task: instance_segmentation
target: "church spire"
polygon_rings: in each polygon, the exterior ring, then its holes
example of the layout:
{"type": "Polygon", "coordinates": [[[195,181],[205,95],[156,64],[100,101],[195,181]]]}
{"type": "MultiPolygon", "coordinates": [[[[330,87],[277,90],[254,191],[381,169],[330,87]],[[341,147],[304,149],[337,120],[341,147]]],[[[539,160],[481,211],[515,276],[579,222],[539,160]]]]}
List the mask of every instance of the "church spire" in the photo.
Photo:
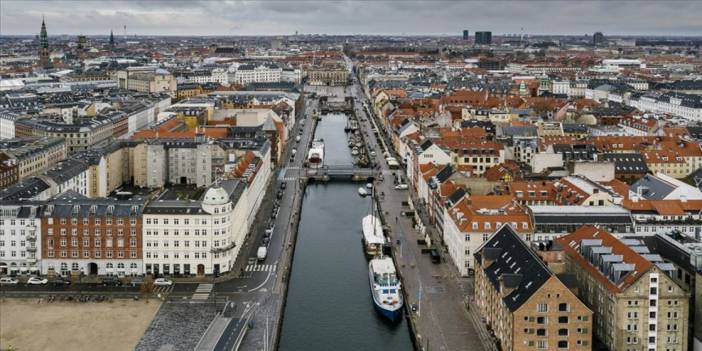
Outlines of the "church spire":
{"type": "Polygon", "coordinates": [[[40,43],[38,55],[39,55],[39,64],[43,67],[48,67],[50,62],[49,61],[49,49],[48,36],[44,18],[42,15],[42,23],[40,33],[40,43]]]}
{"type": "Polygon", "coordinates": [[[112,29],[110,33],[109,44],[111,48],[114,48],[114,43],[115,45],[114,37],[112,29]]]}

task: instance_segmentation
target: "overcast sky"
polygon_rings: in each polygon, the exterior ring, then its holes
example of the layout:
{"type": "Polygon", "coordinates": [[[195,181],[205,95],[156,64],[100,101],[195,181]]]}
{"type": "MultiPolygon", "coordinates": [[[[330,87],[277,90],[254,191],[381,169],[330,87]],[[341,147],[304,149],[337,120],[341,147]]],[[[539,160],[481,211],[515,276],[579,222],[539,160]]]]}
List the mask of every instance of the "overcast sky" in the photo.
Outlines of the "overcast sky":
{"type": "Polygon", "coordinates": [[[49,35],[66,34],[108,35],[111,29],[121,35],[126,24],[128,34],[177,35],[275,35],[299,33],[354,34],[444,34],[459,35],[463,29],[468,29],[472,35],[475,30],[490,30],[497,34],[521,32],[536,34],[590,34],[595,31],[601,31],[608,35],[621,34],[642,35],[702,35],[702,1],[521,1],[517,0],[496,2],[460,0],[448,1],[373,0],[253,1],[234,0],[230,1],[95,1],[91,0],[57,1],[0,0],[0,34],[7,35],[39,33],[42,14],[46,19],[49,35]]]}

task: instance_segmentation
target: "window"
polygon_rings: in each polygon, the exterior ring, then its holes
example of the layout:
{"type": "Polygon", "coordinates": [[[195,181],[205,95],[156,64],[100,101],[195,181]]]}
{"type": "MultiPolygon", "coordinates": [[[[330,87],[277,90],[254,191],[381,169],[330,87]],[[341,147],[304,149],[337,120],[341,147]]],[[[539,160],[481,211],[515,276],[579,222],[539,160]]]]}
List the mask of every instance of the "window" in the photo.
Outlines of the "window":
{"type": "Polygon", "coordinates": [[[559,311],[563,312],[567,312],[569,311],[569,307],[567,303],[560,303],[559,306],[559,311]]]}
{"type": "Polygon", "coordinates": [[[546,349],[547,347],[547,342],[544,340],[537,340],[537,349],[546,349]]]}
{"type": "Polygon", "coordinates": [[[568,336],[568,329],[566,328],[560,328],[558,331],[558,335],[561,336],[568,336]]]}
{"type": "Polygon", "coordinates": [[[559,316],[558,319],[558,323],[560,323],[564,324],[568,323],[568,316],[559,316]]]}
{"type": "Polygon", "coordinates": [[[537,306],[537,312],[542,313],[544,313],[548,312],[548,305],[544,303],[539,303],[537,306]]]}
{"type": "Polygon", "coordinates": [[[568,341],[562,340],[560,341],[558,341],[558,348],[562,348],[567,349],[568,347],[568,341]]]}
{"type": "Polygon", "coordinates": [[[540,328],[536,330],[537,337],[538,336],[546,336],[546,329],[542,328],[540,328]]]}

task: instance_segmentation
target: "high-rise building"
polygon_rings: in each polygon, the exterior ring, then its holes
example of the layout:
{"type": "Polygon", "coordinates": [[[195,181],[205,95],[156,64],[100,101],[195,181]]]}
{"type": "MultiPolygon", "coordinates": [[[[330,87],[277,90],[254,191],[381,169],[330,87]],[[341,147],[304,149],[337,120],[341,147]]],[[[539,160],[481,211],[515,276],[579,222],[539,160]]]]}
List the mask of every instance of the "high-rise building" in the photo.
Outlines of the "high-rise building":
{"type": "Polygon", "coordinates": [[[463,40],[466,41],[469,39],[469,31],[467,30],[463,30],[463,40]]]}
{"type": "Polygon", "coordinates": [[[492,33],[489,31],[478,31],[480,32],[475,32],[475,44],[482,45],[487,45],[491,44],[492,40],[492,33]]]}
{"type": "Polygon", "coordinates": [[[50,63],[50,55],[48,43],[48,36],[44,19],[42,19],[42,22],[40,34],[40,43],[38,55],[39,57],[39,62],[40,66],[44,67],[48,67],[50,63]]]}
{"type": "Polygon", "coordinates": [[[79,35],[78,38],[77,48],[80,50],[84,50],[87,46],[87,37],[84,35],[79,35]]]}
{"type": "Polygon", "coordinates": [[[604,44],[605,40],[604,36],[602,32],[595,32],[593,36],[593,43],[595,46],[599,46],[604,44]]]}
{"type": "Polygon", "coordinates": [[[114,48],[114,43],[115,45],[114,37],[112,29],[111,31],[109,41],[110,48],[114,48]]]}

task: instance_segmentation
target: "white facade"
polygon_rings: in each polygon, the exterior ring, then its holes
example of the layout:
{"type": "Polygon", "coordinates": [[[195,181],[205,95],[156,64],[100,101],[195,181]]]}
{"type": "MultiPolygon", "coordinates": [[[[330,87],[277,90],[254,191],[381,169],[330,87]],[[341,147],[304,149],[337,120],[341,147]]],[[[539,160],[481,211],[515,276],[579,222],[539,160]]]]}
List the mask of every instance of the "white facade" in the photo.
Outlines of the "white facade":
{"type": "Polygon", "coordinates": [[[41,227],[41,222],[37,212],[38,212],[39,205],[4,204],[0,206],[0,275],[11,274],[11,275],[35,272],[39,272],[39,262],[41,251],[41,243],[40,239],[41,227]]]}
{"type": "Polygon", "coordinates": [[[11,114],[0,114],[0,140],[5,139],[11,139],[15,137],[15,115],[11,114]]]}
{"type": "Polygon", "coordinates": [[[248,66],[250,65],[243,65],[238,67],[233,76],[233,83],[244,85],[252,83],[281,82],[282,68],[278,67],[271,67],[264,65],[253,67],[248,66]]]}
{"type": "Polygon", "coordinates": [[[244,214],[247,206],[246,197],[238,197],[233,204],[229,193],[222,187],[214,186],[207,190],[202,202],[177,204],[173,201],[155,204],[152,210],[145,211],[143,222],[143,238],[144,270],[147,273],[170,275],[201,275],[228,272],[234,263],[248,230],[244,214]]]}

